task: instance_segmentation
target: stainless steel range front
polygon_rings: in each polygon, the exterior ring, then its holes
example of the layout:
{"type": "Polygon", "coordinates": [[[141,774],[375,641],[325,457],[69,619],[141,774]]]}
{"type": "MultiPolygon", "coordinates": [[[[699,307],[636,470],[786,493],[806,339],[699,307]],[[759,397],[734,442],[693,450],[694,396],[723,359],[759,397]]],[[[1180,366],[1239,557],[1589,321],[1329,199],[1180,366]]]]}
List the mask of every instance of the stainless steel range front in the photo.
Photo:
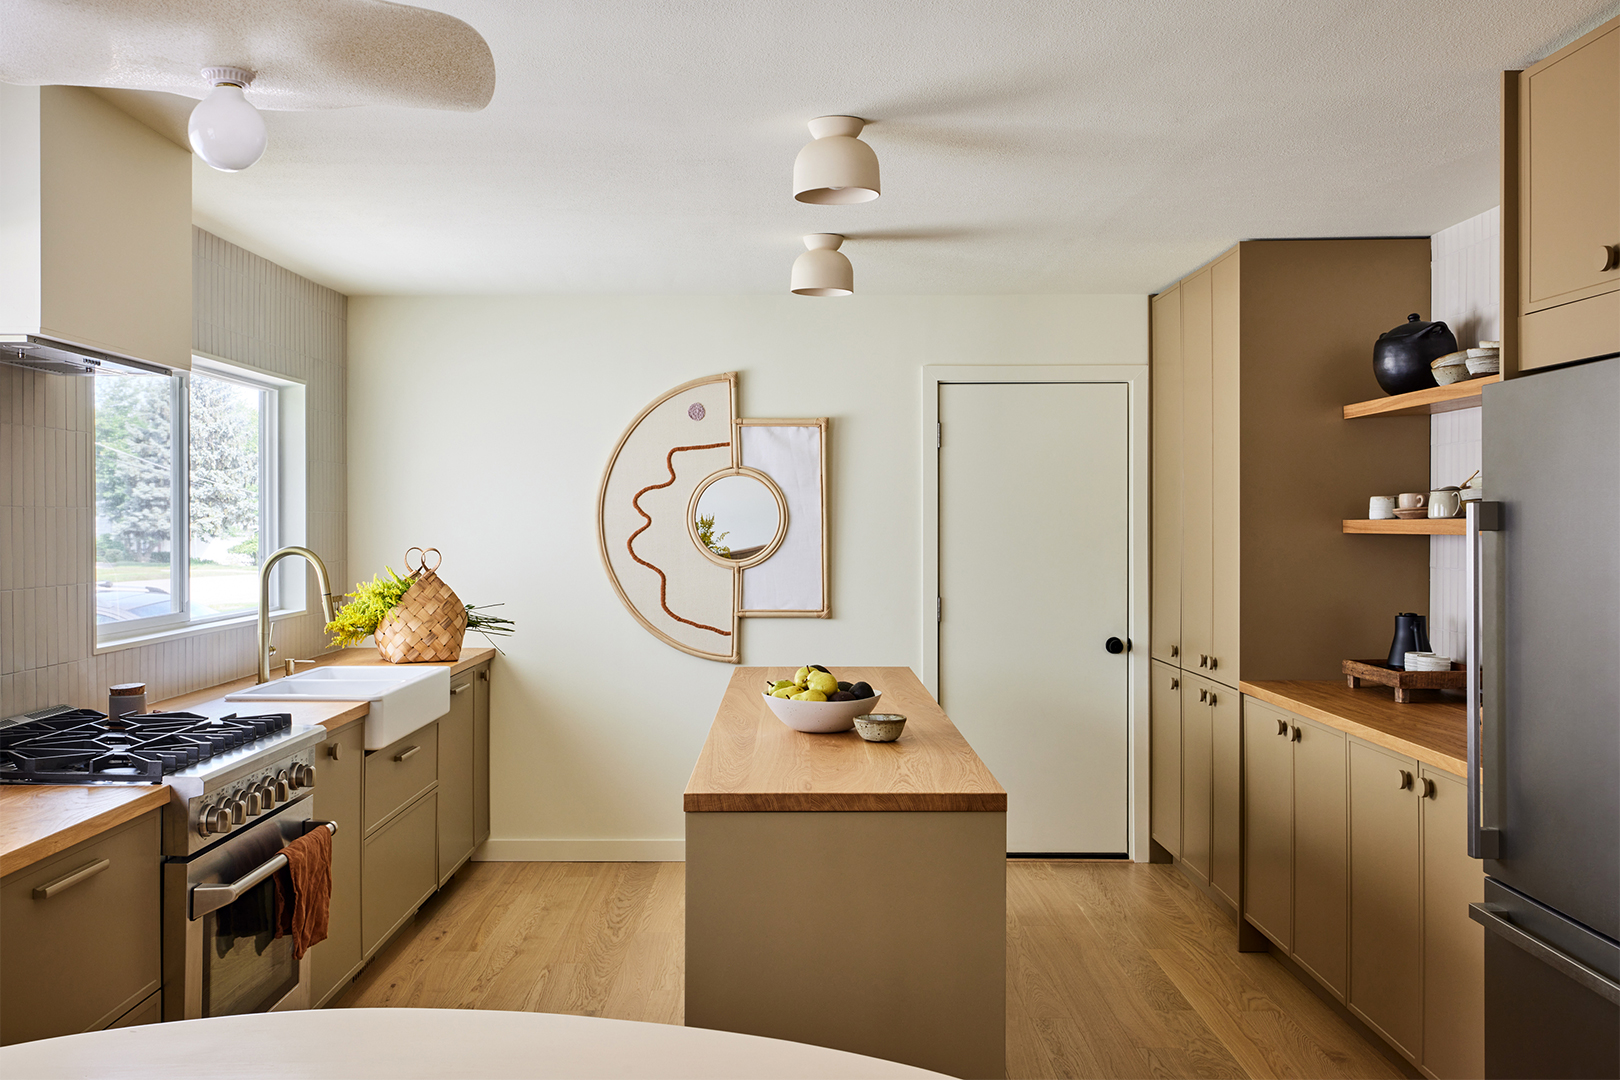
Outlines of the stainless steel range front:
{"type": "Polygon", "coordinates": [[[323,727],[293,728],[289,714],[207,716],[197,713],[155,713],[109,717],[93,711],[57,707],[0,722],[0,782],[63,784],[168,784],[172,796],[163,817],[163,969],[164,1019],[187,1019],[301,1007],[308,1004],[309,964],[293,960],[291,937],[274,938],[274,872],[286,863],[277,850],[313,826],[314,748],[327,737],[323,727]]]}

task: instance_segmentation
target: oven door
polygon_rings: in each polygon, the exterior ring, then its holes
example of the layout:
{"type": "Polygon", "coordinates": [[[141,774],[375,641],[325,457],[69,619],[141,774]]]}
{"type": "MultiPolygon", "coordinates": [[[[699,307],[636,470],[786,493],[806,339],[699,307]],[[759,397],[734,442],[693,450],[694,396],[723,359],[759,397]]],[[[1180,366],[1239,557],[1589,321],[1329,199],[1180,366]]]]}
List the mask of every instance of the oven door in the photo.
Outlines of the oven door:
{"type": "Polygon", "coordinates": [[[188,859],[165,862],[165,968],[164,1019],[190,1019],[308,1007],[309,956],[294,960],[292,937],[274,937],[275,871],[285,861],[276,852],[311,827],[313,800],[306,795],[188,859]]]}

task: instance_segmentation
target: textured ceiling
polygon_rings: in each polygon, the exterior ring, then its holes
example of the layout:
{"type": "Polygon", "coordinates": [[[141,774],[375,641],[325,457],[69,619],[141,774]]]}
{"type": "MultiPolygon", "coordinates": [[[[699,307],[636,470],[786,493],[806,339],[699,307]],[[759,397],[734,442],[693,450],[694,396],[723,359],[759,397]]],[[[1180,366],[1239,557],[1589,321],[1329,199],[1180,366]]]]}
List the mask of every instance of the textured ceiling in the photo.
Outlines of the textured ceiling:
{"type": "Polygon", "coordinates": [[[196,166],[194,196],[198,224],[347,293],[783,293],[802,232],[846,232],[858,293],[1150,292],[1244,237],[1426,235],[1495,205],[1499,70],[1528,64],[1620,11],[1616,0],[1006,0],[968,4],[921,0],[810,3],[436,0],[431,5],[471,24],[492,47],[499,81],[489,108],[473,114],[375,108],[267,115],[271,148],[254,168],[232,176],[196,166]],[[863,135],[881,159],[883,197],[867,205],[807,207],[790,198],[791,167],[811,116],[850,112],[873,121],[863,135]]]}

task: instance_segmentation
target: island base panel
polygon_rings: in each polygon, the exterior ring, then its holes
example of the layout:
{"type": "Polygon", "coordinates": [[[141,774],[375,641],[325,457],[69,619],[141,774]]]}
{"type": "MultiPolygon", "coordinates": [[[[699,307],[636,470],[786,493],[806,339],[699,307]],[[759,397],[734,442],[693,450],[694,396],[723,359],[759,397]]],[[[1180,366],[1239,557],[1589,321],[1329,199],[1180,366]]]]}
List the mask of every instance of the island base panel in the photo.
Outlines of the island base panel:
{"type": "Polygon", "coordinates": [[[992,812],[870,812],[762,813],[686,813],[686,1025],[786,1039],[879,1057],[963,1077],[1003,1076],[1005,1072],[1005,813],[992,812]]]}

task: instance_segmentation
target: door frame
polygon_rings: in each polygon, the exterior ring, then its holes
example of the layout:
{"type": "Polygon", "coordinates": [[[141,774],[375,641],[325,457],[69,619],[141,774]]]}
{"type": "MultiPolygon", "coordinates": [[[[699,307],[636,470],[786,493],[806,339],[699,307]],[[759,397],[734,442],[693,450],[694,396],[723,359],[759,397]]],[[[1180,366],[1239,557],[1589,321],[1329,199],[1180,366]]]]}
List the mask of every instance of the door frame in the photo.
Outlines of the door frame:
{"type": "Polygon", "coordinates": [[[1150,532],[1149,367],[1146,363],[1123,365],[924,365],[922,383],[922,568],[921,595],[922,681],[937,700],[940,670],[939,459],[940,449],[939,386],[950,384],[1078,383],[1087,384],[1124,384],[1127,389],[1128,486],[1127,491],[1127,639],[1133,645],[1127,654],[1127,837],[1129,858],[1142,863],[1149,859],[1150,841],[1149,616],[1150,532]]]}

